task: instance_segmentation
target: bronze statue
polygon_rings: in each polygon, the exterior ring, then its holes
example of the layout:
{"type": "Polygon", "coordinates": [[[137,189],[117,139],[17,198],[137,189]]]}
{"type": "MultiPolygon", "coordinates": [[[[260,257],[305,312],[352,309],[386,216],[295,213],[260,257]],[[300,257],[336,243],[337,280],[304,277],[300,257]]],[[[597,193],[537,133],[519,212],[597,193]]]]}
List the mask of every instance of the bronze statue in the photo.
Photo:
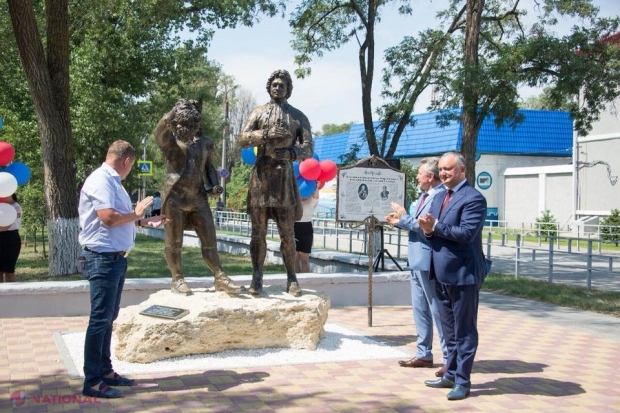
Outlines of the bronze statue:
{"type": "Polygon", "coordinates": [[[240,148],[257,147],[257,158],[250,175],[247,205],[247,211],[251,218],[252,229],[250,251],[253,268],[253,277],[249,292],[254,295],[262,294],[263,268],[266,252],[266,238],[269,219],[273,219],[277,225],[281,241],[280,251],[287,273],[287,292],[295,296],[301,296],[301,290],[296,277],[294,262],[295,253],[294,222],[302,217],[302,208],[298,189],[291,162],[296,160],[301,161],[313,155],[313,143],[309,121],[303,113],[287,103],[293,89],[291,75],[285,70],[277,70],[269,77],[266,88],[271,98],[270,102],[253,109],[243,129],[239,139],[240,148]]]}
{"type": "Polygon", "coordinates": [[[171,290],[175,293],[193,295],[183,276],[181,251],[184,230],[194,230],[199,237],[203,259],[214,274],[214,284],[216,291],[222,291],[232,294],[237,294],[244,291],[244,287],[233,282],[222,270],[218,253],[216,236],[213,217],[208,201],[208,194],[216,195],[222,192],[217,173],[212,163],[213,141],[202,134],[201,127],[201,109],[198,101],[179,99],[170,112],[166,113],[158,123],[154,132],[155,139],[166,162],[167,174],[162,193],[162,211],[167,221],[165,233],[165,257],[172,275],[171,290]]]}

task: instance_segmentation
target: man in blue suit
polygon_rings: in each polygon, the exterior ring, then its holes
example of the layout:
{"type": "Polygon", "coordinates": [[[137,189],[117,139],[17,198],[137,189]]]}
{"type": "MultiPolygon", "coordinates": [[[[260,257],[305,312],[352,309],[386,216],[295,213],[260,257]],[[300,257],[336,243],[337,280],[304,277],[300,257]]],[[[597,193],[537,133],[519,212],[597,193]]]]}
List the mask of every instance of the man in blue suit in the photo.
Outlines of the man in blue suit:
{"type": "Polygon", "coordinates": [[[444,197],[435,197],[428,213],[418,218],[418,222],[431,244],[430,276],[437,279],[437,293],[440,303],[440,313],[444,337],[448,350],[446,365],[446,373],[440,379],[424,381],[427,386],[438,388],[452,388],[446,397],[450,400],[460,400],[469,396],[471,385],[470,377],[478,344],[477,315],[480,288],[485,274],[485,261],[482,249],[482,240],[481,235],[485,221],[487,204],[485,198],[465,180],[465,160],[459,152],[448,152],[442,156],[439,162],[439,176],[446,189],[444,197]]]}
{"type": "MultiPolygon", "coordinates": [[[[439,157],[421,159],[416,178],[420,188],[424,192],[417,202],[412,203],[408,214],[404,207],[396,203],[392,203],[393,212],[386,216],[386,221],[390,224],[409,231],[408,256],[408,264],[411,271],[411,295],[413,315],[415,323],[417,335],[416,345],[417,349],[415,356],[408,360],[399,360],[399,366],[415,368],[425,367],[429,368],[433,367],[433,356],[432,352],[433,336],[433,320],[439,334],[444,364],[447,357],[447,350],[443,337],[439,311],[439,305],[436,294],[435,279],[430,279],[429,275],[430,263],[430,245],[417,221],[418,217],[427,213],[435,196],[444,197],[445,191],[439,177],[438,163],[439,157]]],[[[437,377],[441,377],[445,371],[444,366],[435,373],[437,377]]]]}

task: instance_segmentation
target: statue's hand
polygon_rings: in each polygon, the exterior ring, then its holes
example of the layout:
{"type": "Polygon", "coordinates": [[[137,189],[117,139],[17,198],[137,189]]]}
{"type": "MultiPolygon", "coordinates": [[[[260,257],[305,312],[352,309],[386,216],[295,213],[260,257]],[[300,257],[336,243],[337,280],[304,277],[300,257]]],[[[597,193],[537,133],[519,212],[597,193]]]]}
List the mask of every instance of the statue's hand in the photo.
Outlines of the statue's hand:
{"type": "Polygon", "coordinates": [[[291,146],[292,142],[291,137],[286,137],[288,138],[278,138],[270,139],[268,142],[269,147],[276,149],[281,148],[288,148],[291,146]]]}
{"type": "Polygon", "coordinates": [[[290,131],[286,128],[284,128],[280,126],[273,126],[273,127],[269,129],[268,138],[270,142],[273,140],[279,140],[285,138],[289,140],[289,144],[292,137],[292,135],[290,131]]]}
{"type": "Polygon", "coordinates": [[[163,115],[162,119],[164,123],[168,126],[170,126],[172,121],[174,118],[176,114],[176,107],[173,107],[170,111],[163,115]]]}

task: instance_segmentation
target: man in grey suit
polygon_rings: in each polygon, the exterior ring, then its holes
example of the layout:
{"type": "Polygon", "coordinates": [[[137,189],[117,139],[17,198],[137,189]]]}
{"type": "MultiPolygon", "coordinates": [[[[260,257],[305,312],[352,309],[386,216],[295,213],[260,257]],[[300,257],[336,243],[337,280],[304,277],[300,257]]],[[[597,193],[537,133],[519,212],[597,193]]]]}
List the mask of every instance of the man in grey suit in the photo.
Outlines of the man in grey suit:
{"type": "MultiPolygon", "coordinates": [[[[431,157],[421,160],[416,178],[420,187],[424,192],[417,203],[412,203],[408,214],[404,207],[396,203],[391,204],[393,212],[386,216],[386,221],[390,224],[409,231],[408,256],[408,264],[411,271],[411,294],[413,315],[417,333],[417,349],[415,357],[408,360],[399,360],[399,366],[417,368],[422,367],[433,368],[432,346],[433,342],[433,320],[439,333],[444,365],[447,357],[447,351],[442,332],[435,285],[435,279],[430,279],[429,275],[430,263],[430,245],[418,223],[417,218],[428,211],[434,196],[442,196],[445,190],[439,178],[438,164],[439,158],[431,157]]],[[[434,375],[441,377],[445,371],[445,367],[441,367],[434,375]]]]}

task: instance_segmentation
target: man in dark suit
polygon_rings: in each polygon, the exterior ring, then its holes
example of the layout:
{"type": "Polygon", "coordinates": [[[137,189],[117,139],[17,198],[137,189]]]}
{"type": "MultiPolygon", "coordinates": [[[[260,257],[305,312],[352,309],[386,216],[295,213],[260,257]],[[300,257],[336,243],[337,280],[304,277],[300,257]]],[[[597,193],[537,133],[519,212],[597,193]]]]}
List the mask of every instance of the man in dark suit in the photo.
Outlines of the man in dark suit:
{"type": "Polygon", "coordinates": [[[430,276],[437,279],[436,287],[440,306],[440,315],[444,337],[446,341],[448,353],[445,374],[440,379],[424,381],[427,386],[438,388],[452,388],[446,397],[450,400],[460,400],[469,396],[471,385],[470,377],[478,344],[477,317],[479,292],[485,273],[485,262],[482,250],[482,240],[481,235],[485,221],[487,204],[485,198],[465,180],[465,160],[459,152],[448,152],[442,156],[439,162],[439,170],[440,178],[446,189],[445,197],[435,197],[428,213],[418,218],[418,222],[431,244],[431,255],[430,276]]]}

